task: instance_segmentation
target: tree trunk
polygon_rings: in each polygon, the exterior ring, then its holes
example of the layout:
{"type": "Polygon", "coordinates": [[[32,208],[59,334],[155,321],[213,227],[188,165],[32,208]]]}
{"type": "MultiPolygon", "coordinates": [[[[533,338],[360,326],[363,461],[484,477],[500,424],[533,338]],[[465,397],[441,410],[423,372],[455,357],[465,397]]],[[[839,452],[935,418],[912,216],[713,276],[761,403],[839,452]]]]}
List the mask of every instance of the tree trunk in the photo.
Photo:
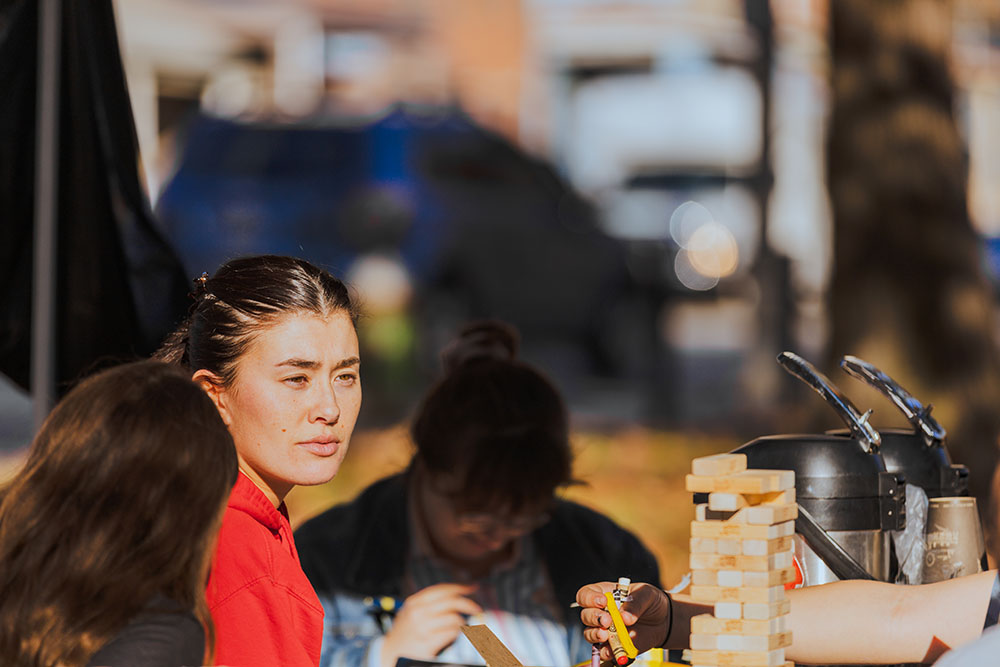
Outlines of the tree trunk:
{"type": "MultiPolygon", "coordinates": [[[[828,139],[828,178],[834,218],[834,267],[831,288],[832,331],[829,368],[845,354],[854,354],[880,367],[922,402],[935,404],[935,415],[949,432],[948,446],[954,461],[970,467],[970,488],[985,508],[997,455],[997,442],[1000,431],[1000,363],[994,337],[993,290],[982,273],[980,242],[970,222],[966,201],[967,163],[963,143],[955,125],[949,55],[951,40],[951,3],[941,0],[837,0],[830,3],[832,107],[828,139]]],[[[872,420],[878,427],[900,418],[888,401],[865,393],[867,402],[856,401],[860,409],[876,408],[872,420]]],[[[842,386],[853,396],[863,392],[845,381],[842,386]]]]}

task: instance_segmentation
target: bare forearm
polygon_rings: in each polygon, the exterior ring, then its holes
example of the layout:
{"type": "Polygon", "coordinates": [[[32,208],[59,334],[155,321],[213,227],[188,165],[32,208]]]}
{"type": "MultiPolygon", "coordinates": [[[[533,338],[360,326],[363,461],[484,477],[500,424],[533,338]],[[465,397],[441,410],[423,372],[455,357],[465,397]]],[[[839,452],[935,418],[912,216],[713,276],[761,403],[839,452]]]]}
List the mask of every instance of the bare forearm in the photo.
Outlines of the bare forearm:
{"type": "Polygon", "coordinates": [[[870,581],[847,581],[789,591],[790,606],[789,627],[793,634],[793,643],[786,654],[791,661],[807,663],[888,663],[933,661],[941,651],[966,643],[980,635],[995,572],[982,574],[923,586],[902,586],[870,581]]]}

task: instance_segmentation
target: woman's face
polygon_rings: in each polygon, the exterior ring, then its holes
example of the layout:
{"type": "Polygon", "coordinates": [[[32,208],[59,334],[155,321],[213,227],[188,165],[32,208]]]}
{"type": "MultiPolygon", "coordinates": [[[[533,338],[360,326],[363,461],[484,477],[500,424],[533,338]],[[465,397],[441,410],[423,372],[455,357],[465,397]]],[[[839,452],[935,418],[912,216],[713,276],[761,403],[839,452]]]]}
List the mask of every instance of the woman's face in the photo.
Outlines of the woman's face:
{"type": "Polygon", "coordinates": [[[284,315],[259,333],[237,362],[235,378],[231,386],[225,387],[206,382],[207,371],[200,371],[194,375],[210,393],[233,437],[242,469],[277,506],[294,485],[312,485],[327,482],[335,476],[345,455],[361,404],[358,339],[352,321],[346,313],[338,312],[327,318],[305,312],[284,315]]]}

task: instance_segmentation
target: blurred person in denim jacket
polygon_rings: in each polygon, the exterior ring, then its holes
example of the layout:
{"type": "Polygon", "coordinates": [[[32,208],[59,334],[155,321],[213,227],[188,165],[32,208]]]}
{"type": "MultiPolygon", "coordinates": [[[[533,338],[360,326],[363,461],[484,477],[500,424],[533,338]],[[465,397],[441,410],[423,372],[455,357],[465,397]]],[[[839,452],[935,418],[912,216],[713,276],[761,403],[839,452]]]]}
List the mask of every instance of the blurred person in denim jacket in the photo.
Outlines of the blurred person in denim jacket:
{"type": "Polygon", "coordinates": [[[554,496],[557,489],[572,483],[572,458],[566,409],[556,389],[541,373],[517,359],[518,336],[510,326],[490,321],[469,324],[442,354],[446,373],[425,398],[411,430],[417,450],[406,472],[374,483],[350,503],[334,507],[303,525],[295,535],[303,568],[317,592],[326,612],[321,665],[335,667],[392,667],[400,657],[435,661],[483,664],[471,643],[459,637],[461,625],[486,623],[525,664],[563,666],[588,659],[591,646],[583,641],[579,615],[569,608],[579,586],[596,578],[625,576],[658,582],[657,561],[638,539],[598,513],[554,496]]]}

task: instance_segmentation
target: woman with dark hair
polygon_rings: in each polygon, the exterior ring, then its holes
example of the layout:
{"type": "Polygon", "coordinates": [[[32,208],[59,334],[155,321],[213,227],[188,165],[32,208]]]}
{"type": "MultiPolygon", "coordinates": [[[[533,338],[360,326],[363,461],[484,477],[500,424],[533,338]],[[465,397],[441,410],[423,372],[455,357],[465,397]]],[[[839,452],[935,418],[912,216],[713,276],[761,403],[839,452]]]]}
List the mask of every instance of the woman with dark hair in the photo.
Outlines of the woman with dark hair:
{"type": "Polygon", "coordinates": [[[302,571],[283,500],[293,486],[325,483],[335,476],[346,453],[361,402],[358,342],[354,323],[356,311],[344,283],[305,261],[289,257],[259,256],[230,260],[211,277],[205,274],[197,280],[196,301],[187,320],[168,339],[156,357],[184,366],[212,399],[234,439],[240,471],[225,512],[206,594],[216,629],[217,662],[235,667],[316,665],[319,660],[324,610],[302,571]]]}
{"type": "Polygon", "coordinates": [[[82,381],[54,408],[35,438],[25,464],[0,495],[0,665],[40,667],[94,665],[168,667],[204,664],[212,660],[213,630],[204,595],[209,562],[225,503],[236,477],[237,463],[231,437],[211,401],[186,375],[165,364],[147,361],[112,368],[82,381]]]}
{"type": "Polygon", "coordinates": [[[517,359],[518,338],[514,329],[496,322],[481,322],[467,326],[443,354],[446,375],[427,394],[412,427],[416,451],[406,473],[377,482],[350,503],[333,508],[303,525],[296,534],[302,563],[326,610],[322,665],[340,667],[393,667],[399,657],[482,664],[482,660],[468,641],[455,641],[463,623],[486,623],[525,664],[565,667],[590,656],[590,645],[583,642],[578,615],[569,608],[578,587],[599,571],[607,575],[659,579],[655,560],[636,538],[596,512],[555,497],[556,490],[573,482],[566,409],[555,387],[538,371],[517,359]]]}

